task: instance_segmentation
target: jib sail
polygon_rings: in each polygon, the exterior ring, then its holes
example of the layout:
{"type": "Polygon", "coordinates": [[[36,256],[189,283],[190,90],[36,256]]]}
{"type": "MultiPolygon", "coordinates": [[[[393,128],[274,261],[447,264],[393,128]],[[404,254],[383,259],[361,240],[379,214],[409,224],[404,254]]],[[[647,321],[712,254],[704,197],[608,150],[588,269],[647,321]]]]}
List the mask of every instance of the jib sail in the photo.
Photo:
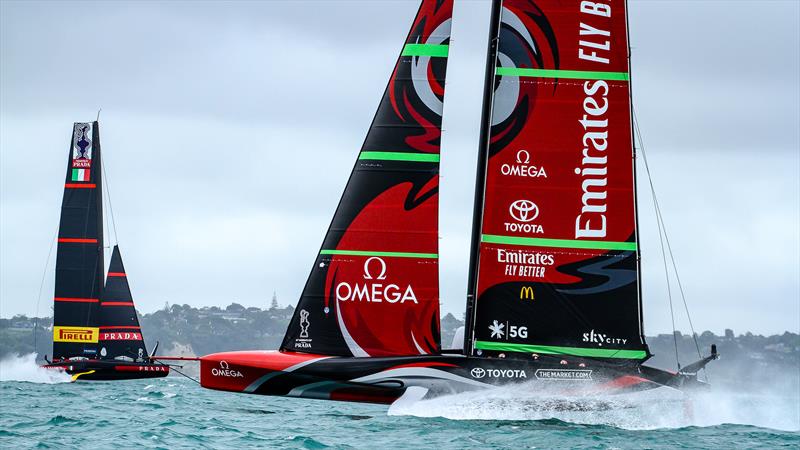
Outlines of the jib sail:
{"type": "Polygon", "coordinates": [[[134,360],[140,360],[147,357],[147,353],[124,266],[118,246],[114,246],[104,291],[100,302],[99,351],[101,359],[112,359],[120,357],[128,357],[134,360]]]}
{"type": "Polygon", "coordinates": [[[484,108],[484,137],[478,182],[481,196],[476,203],[477,216],[473,262],[473,280],[467,349],[472,354],[555,354],[606,358],[643,359],[649,355],[642,335],[636,226],[634,163],[631,123],[626,6],[623,0],[573,1],[539,0],[507,0],[495,3],[494,45],[490,47],[491,76],[484,108]]]}
{"type": "Polygon", "coordinates": [[[452,11],[452,0],[423,0],[372,123],[281,346],[282,350],[348,356],[412,355],[434,353],[440,351],[438,268],[438,172],[444,90],[452,11]]]}
{"type": "Polygon", "coordinates": [[[96,357],[99,334],[99,303],[102,293],[104,266],[103,245],[101,177],[101,161],[98,122],[88,123],[75,123],[71,139],[58,236],[55,281],[53,341],[53,358],[58,359],[76,357],[96,357]]]}

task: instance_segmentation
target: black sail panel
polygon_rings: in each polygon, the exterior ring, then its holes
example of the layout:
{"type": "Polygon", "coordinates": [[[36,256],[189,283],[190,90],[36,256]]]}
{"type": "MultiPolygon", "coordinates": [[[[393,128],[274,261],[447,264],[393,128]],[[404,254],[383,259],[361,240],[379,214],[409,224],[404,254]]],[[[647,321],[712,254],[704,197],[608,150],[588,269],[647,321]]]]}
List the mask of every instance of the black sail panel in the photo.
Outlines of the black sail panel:
{"type": "Polygon", "coordinates": [[[101,158],[98,122],[88,123],[75,123],[71,139],[58,237],[55,278],[53,342],[53,358],[58,359],[76,357],[96,357],[99,332],[99,300],[102,294],[104,264],[103,251],[101,172],[101,158]]]}
{"type": "Polygon", "coordinates": [[[120,357],[129,357],[135,360],[146,358],[147,354],[127,276],[118,246],[114,245],[113,251],[106,282],[100,304],[99,351],[101,359],[112,359],[120,357]]]}
{"type": "Polygon", "coordinates": [[[382,356],[430,354],[440,352],[438,269],[438,169],[445,80],[453,0],[423,0],[389,81],[302,294],[280,350],[344,356],[382,356]]]}

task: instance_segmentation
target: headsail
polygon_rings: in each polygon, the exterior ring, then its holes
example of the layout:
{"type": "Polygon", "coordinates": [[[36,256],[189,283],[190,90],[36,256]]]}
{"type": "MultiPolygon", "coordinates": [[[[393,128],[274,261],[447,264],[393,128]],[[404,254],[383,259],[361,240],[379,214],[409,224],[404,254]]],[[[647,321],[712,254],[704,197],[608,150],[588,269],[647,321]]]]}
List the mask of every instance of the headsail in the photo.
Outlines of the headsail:
{"type": "Polygon", "coordinates": [[[634,161],[631,126],[626,9],[624,0],[571,1],[541,0],[497,0],[494,20],[500,20],[490,61],[495,64],[484,107],[486,138],[482,151],[485,173],[479,173],[478,188],[482,189],[483,205],[476,210],[479,245],[474,246],[473,265],[475,284],[469,287],[474,298],[468,325],[467,351],[477,355],[486,352],[557,354],[609,358],[642,359],[649,355],[642,335],[636,226],[634,161]]]}
{"type": "Polygon", "coordinates": [[[75,357],[96,357],[99,334],[99,300],[102,294],[103,276],[104,271],[101,180],[101,161],[98,123],[74,123],[70,147],[58,237],[55,281],[53,343],[53,357],[57,359],[75,357]]]}
{"type": "Polygon", "coordinates": [[[423,0],[379,106],[283,341],[281,350],[348,356],[379,356],[435,353],[440,350],[438,269],[438,170],[445,77],[452,11],[452,0],[423,0]]]}
{"type": "Polygon", "coordinates": [[[99,356],[104,359],[113,359],[119,357],[129,357],[135,360],[140,360],[148,356],[141,331],[137,314],[128,282],[127,276],[118,246],[114,245],[113,251],[106,282],[100,305],[99,348],[99,356]]]}

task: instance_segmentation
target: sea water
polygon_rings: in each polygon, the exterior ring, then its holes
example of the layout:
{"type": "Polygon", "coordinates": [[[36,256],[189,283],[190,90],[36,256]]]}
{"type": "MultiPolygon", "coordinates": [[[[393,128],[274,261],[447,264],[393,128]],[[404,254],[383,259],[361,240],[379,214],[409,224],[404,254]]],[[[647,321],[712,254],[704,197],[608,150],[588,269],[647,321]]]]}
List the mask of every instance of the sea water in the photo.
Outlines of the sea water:
{"type": "Polygon", "coordinates": [[[0,448],[135,448],[235,448],[258,447],[302,448],[434,448],[438,449],[485,448],[719,448],[800,448],[800,398],[793,392],[759,393],[713,391],[687,399],[668,389],[623,396],[569,398],[527,391],[520,387],[462,394],[428,400],[403,402],[390,407],[385,406],[236,394],[203,389],[192,380],[176,376],[158,379],[105,382],[69,382],[69,377],[37,368],[31,356],[0,361],[0,448]]]}

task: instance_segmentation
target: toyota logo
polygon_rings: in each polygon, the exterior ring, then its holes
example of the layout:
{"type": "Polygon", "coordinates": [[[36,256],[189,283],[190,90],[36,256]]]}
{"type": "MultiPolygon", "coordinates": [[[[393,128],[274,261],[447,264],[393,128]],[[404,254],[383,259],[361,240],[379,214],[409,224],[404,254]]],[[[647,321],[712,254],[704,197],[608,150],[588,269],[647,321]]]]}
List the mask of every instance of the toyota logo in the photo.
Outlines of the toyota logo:
{"type": "Polygon", "coordinates": [[[539,214],[539,209],[536,204],[529,200],[517,200],[510,205],[509,210],[509,214],[516,220],[520,222],[530,222],[537,218],[539,214]]]}
{"type": "Polygon", "coordinates": [[[473,378],[482,378],[484,377],[486,373],[484,369],[478,367],[471,369],[471,374],[473,378]]]}

